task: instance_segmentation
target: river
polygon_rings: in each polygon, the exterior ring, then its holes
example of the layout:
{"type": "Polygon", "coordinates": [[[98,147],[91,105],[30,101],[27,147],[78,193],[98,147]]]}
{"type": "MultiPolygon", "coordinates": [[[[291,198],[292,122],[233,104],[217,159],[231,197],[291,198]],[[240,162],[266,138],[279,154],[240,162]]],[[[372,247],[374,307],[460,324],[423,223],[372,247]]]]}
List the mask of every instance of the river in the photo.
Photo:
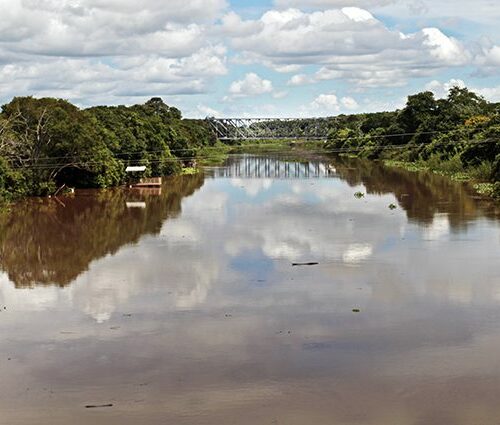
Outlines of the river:
{"type": "Polygon", "coordinates": [[[500,408],[500,207],[474,195],[463,185],[429,173],[413,173],[368,162],[343,159],[304,159],[299,163],[278,157],[236,156],[225,167],[209,168],[199,175],[167,178],[161,190],[77,191],[76,196],[22,201],[0,217],[0,425],[30,425],[282,424],[445,425],[499,424],[500,408]]]}

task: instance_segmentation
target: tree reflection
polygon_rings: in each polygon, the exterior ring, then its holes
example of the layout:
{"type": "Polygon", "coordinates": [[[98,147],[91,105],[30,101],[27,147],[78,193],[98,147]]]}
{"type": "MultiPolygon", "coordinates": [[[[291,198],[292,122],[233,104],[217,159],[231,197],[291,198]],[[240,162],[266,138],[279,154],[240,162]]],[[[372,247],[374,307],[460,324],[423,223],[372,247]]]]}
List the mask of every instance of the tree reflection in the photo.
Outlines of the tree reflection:
{"type": "Polygon", "coordinates": [[[394,194],[399,204],[405,211],[409,220],[422,224],[431,224],[437,214],[448,214],[451,230],[463,229],[468,223],[479,215],[483,215],[489,218],[498,218],[500,214],[499,206],[491,201],[474,197],[466,185],[453,181],[447,177],[428,172],[410,172],[401,168],[386,167],[382,164],[367,160],[344,158],[336,158],[334,162],[339,177],[344,180],[351,186],[364,185],[369,194],[394,194]]]}
{"type": "Polygon", "coordinates": [[[31,287],[37,285],[51,285],[66,286],[88,269],[91,262],[102,257],[115,254],[123,245],[136,243],[143,235],[159,233],[165,220],[177,216],[181,211],[181,200],[191,195],[204,184],[204,178],[202,174],[191,176],[180,176],[168,179],[161,191],[110,190],[106,191],[82,191],[75,196],[56,199],[31,199],[13,206],[11,210],[0,215],[0,267],[7,273],[10,280],[18,287],[31,287]]]}
{"type": "MultiPolygon", "coordinates": [[[[87,270],[91,262],[107,255],[114,255],[123,245],[137,243],[141,237],[148,234],[154,235],[160,232],[165,221],[181,213],[181,202],[183,198],[192,194],[204,184],[204,175],[200,174],[192,176],[181,176],[168,179],[160,192],[117,190],[80,192],[75,196],[58,199],[31,199],[13,206],[11,210],[0,215],[0,267],[17,287],[32,287],[36,285],[53,285],[66,286],[87,270]]],[[[500,215],[499,207],[491,202],[473,197],[465,185],[452,181],[448,178],[429,173],[414,173],[401,169],[385,167],[381,164],[357,159],[336,158],[331,160],[336,171],[331,175],[341,179],[351,186],[364,185],[369,194],[394,194],[400,206],[407,214],[409,221],[431,226],[438,214],[446,214],[452,232],[460,230],[480,216],[497,219],[500,215]]],[[[314,164],[329,162],[317,158],[312,159],[314,164]]],[[[325,166],[330,171],[333,167],[325,166]]]]}

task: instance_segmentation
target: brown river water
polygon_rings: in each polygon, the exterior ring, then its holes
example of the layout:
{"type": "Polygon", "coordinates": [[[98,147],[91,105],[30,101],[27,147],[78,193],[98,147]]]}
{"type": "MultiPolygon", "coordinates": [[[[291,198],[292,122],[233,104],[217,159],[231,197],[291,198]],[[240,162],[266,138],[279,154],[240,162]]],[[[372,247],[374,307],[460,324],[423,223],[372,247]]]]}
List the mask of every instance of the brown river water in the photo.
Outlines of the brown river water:
{"type": "Polygon", "coordinates": [[[313,160],[296,164],[274,157],[233,157],[226,167],[206,169],[204,174],[166,179],[161,190],[78,191],[74,197],[22,201],[0,217],[0,424],[5,425],[184,425],[275,424],[298,425],[500,425],[500,207],[476,196],[465,186],[439,176],[385,168],[378,164],[351,160],[313,160]],[[292,263],[320,263],[296,267],[292,263]]]}

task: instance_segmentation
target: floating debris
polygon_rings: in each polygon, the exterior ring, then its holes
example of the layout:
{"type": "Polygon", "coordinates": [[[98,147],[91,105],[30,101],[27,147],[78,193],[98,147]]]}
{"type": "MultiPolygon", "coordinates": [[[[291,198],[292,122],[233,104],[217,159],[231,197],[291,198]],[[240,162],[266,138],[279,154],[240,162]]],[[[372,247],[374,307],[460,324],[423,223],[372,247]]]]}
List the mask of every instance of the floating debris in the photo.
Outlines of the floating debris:
{"type": "Polygon", "coordinates": [[[397,206],[396,205],[391,203],[389,206],[390,211],[391,210],[393,210],[397,209],[397,206]]]}
{"type": "Polygon", "coordinates": [[[362,311],[359,309],[353,309],[352,312],[355,313],[359,313],[362,311]]]}
{"type": "Polygon", "coordinates": [[[365,194],[361,192],[357,192],[353,195],[358,199],[360,199],[365,197],[365,194]]]}
{"type": "Polygon", "coordinates": [[[88,409],[102,408],[106,408],[113,407],[113,404],[104,404],[102,405],[88,405],[84,407],[88,409]]]}
{"type": "Polygon", "coordinates": [[[304,263],[292,263],[292,266],[314,266],[319,265],[319,262],[308,262],[304,263]]]}

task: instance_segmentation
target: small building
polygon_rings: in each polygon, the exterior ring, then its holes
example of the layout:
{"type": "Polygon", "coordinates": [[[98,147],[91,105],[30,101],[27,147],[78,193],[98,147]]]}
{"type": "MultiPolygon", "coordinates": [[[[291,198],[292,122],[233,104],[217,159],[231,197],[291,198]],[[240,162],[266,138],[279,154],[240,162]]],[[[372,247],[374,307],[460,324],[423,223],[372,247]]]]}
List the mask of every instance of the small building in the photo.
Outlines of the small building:
{"type": "Polygon", "coordinates": [[[128,166],[125,171],[128,173],[144,173],[146,170],[146,166],[128,166]]]}
{"type": "Polygon", "coordinates": [[[158,187],[162,185],[162,177],[158,177],[148,178],[143,176],[146,170],[146,166],[128,166],[125,171],[130,175],[130,179],[129,179],[131,187],[158,187]]]}

